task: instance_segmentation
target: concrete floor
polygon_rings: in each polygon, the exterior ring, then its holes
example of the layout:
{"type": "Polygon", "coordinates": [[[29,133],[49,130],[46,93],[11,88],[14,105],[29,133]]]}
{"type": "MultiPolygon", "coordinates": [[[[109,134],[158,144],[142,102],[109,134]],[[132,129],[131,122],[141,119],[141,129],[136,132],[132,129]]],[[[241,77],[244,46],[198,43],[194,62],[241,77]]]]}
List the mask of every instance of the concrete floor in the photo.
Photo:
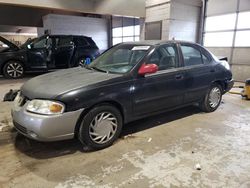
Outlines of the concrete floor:
{"type": "MultiPolygon", "coordinates": [[[[41,143],[27,139],[14,131],[10,126],[10,109],[11,103],[0,103],[0,119],[1,125],[6,127],[0,133],[0,187],[63,187],[132,187],[235,187],[246,188],[250,187],[250,102],[241,100],[240,96],[228,94],[223,97],[223,103],[216,112],[207,114],[200,112],[195,106],[159,115],[131,123],[124,128],[121,138],[112,146],[104,150],[93,152],[84,152],[81,146],[77,140],[48,143],[41,143]],[[201,165],[201,171],[194,168],[197,164],[201,165]]],[[[0,78],[0,92],[2,97],[6,87],[19,87],[22,80],[16,84],[12,81],[5,81],[0,78]]]]}

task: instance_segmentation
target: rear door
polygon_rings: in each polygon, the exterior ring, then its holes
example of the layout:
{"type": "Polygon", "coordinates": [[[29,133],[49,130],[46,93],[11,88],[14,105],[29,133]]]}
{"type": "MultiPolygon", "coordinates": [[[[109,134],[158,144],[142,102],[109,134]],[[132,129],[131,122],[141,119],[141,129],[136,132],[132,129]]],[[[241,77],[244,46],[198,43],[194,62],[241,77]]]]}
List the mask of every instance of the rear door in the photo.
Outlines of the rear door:
{"type": "Polygon", "coordinates": [[[48,36],[43,37],[39,38],[32,43],[28,45],[27,53],[28,61],[29,66],[33,69],[47,69],[47,59],[49,54],[49,50],[51,46],[52,42],[50,37],[48,36]]]}
{"type": "Polygon", "coordinates": [[[182,66],[180,68],[180,62],[179,53],[176,44],[167,44],[161,46],[155,50],[149,58],[146,63],[149,64],[157,64],[159,68],[159,71],[153,74],[147,75],[143,77],[139,77],[135,82],[134,110],[134,114],[137,116],[141,116],[166,109],[171,108],[177,107],[183,103],[185,88],[185,73],[182,66]]]}
{"type": "Polygon", "coordinates": [[[55,64],[55,68],[66,68],[71,67],[71,63],[72,59],[74,53],[75,45],[73,41],[73,37],[71,36],[61,36],[56,39],[56,46],[53,53],[55,64]]]}
{"type": "Polygon", "coordinates": [[[184,67],[185,67],[187,79],[187,91],[184,98],[185,103],[195,102],[196,101],[201,99],[205,96],[206,92],[210,85],[213,81],[215,77],[215,68],[213,64],[211,63],[211,59],[207,54],[200,46],[193,44],[186,43],[182,43],[180,46],[183,56],[184,67]]]}
{"type": "Polygon", "coordinates": [[[79,36],[78,37],[74,37],[75,39],[74,41],[76,45],[75,54],[74,59],[75,65],[79,65],[80,63],[84,64],[86,59],[86,58],[90,58],[91,60],[92,56],[91,51],[92,50],[90,45],[86,39],[85,37],[79,36]]]}

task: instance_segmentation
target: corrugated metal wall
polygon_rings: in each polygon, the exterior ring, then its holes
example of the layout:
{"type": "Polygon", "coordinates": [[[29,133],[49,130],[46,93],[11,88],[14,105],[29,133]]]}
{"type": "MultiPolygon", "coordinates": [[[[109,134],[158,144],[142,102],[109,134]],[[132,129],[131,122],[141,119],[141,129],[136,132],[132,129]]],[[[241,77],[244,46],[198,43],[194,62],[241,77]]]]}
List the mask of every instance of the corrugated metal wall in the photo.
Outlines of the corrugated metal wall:
{"type": "MultiPolygon", "coordinates": [[[[215,18],[216,19],[221,17],[213,17],[216,16],[223,16],[230,17],[231,14],[234,19],[232,19],[227,23],[226,19],[222,19],[221,23],[218,25],[219,29],[215,26],[214,27],[215,32],[211,30],[205,33],[205,38],[207,33],[213,38],[209,40],[207,38],[207,44],[205,39],[205,46],[207,45],[209,50],[218,56],[227,56],[229,59],[233,73],[234,79],[238,80],[243,81],[248,78],[250,78],[250,42],[248,43],[250,40],[250,27],[248,28],[241,29],[237,26],[239,21],[239,15],[243,12],[250,12],[250,0],[209,0],[208,3],[207,16],[207,20],[211,18],[215,18]],[[243,35],[238,32],[243,31],[249,34],[245,37],[245,41],[239,41],[239,37],[237,40],[237,35],[243,35]],[[212,42],[210,41],[217,39],[217,44],[212,42]],[[230,25],[231,24],[234,26],[229,26],[226,29],[226,25],[230,25]],[[228,42],[231,45],[227,45],[228,42]],[[223,42],[218,42],[219,40],[223,42]],[[225,29],[222,28],[225,27],[225,29]]],[[[250,16],[247,21],[250,23],[250,16]]]]}

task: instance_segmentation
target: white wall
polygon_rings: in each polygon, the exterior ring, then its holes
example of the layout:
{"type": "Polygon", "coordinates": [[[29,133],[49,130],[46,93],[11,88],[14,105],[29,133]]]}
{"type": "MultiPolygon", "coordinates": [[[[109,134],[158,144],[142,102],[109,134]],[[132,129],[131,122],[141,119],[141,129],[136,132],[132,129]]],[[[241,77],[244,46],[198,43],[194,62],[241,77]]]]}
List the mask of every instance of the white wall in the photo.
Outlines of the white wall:
{"type": "MultiPolygon", "coordinates": [[[[44,30],[48,29],[49,30],[51,34],[55,34],[76,35],[83,35],[88,36],[93,38],[97,45],[101,50],[104,50],[108,48],[108,24],[106,19],[85,17],[73,16],[61,15],[49,14],[43,18],[44,30]]],[[[41,31],[38,33],[41,34],[41,31]]]]}
{"type": "Polygon", "coordinates": [[[171,17],[170,25],[171,25],[169,33],[169,37],[170,39],[174,37],[175,39],[179,40],[183,40],[197,42],[200,23],[201,7],[201,1],[194,1],[188,0],[190,1],[180,0],[172,0],[171,7],[171,12],[170,19],[171,17]]]}
{"type": "Polygon", "coordinates": [[[168,40],[174,38],[178,40],[184,40],[196,42],[198,37],[199,25],[200,20],[201,0],[146,0],[146,13],[145,22],[149,22],[162,21],[162,40],[168,40]]]}
{"type": "Polygon", "coordinates": [[[162,21],[162,40],[168,40],[169,38],[169,29],[170,25],[169,21],[170,19],[170,0],[159,0],[161,1],[153,0],[146,0],[146,15],[145,22],[151,22],[162,21]]]}

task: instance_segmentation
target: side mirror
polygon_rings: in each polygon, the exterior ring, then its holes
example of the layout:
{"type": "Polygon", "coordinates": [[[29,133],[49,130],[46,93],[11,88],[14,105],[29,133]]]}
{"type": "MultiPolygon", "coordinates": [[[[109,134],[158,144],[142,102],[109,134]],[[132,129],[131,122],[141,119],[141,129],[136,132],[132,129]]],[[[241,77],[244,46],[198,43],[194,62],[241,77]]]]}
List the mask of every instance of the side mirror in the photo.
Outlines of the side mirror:
{"type": "Polygon", "coordinates": [[[31,49],[32,47],[29,43],[27,46],[28,49],[31,49]]]}
{"type": "Polygon", "coordinates": [[[138,74],[144,76],[146,74],[152,74],[158,71],[158,66],[155,64],[143,64],[140,68],[138,72],[138,74]]]}

